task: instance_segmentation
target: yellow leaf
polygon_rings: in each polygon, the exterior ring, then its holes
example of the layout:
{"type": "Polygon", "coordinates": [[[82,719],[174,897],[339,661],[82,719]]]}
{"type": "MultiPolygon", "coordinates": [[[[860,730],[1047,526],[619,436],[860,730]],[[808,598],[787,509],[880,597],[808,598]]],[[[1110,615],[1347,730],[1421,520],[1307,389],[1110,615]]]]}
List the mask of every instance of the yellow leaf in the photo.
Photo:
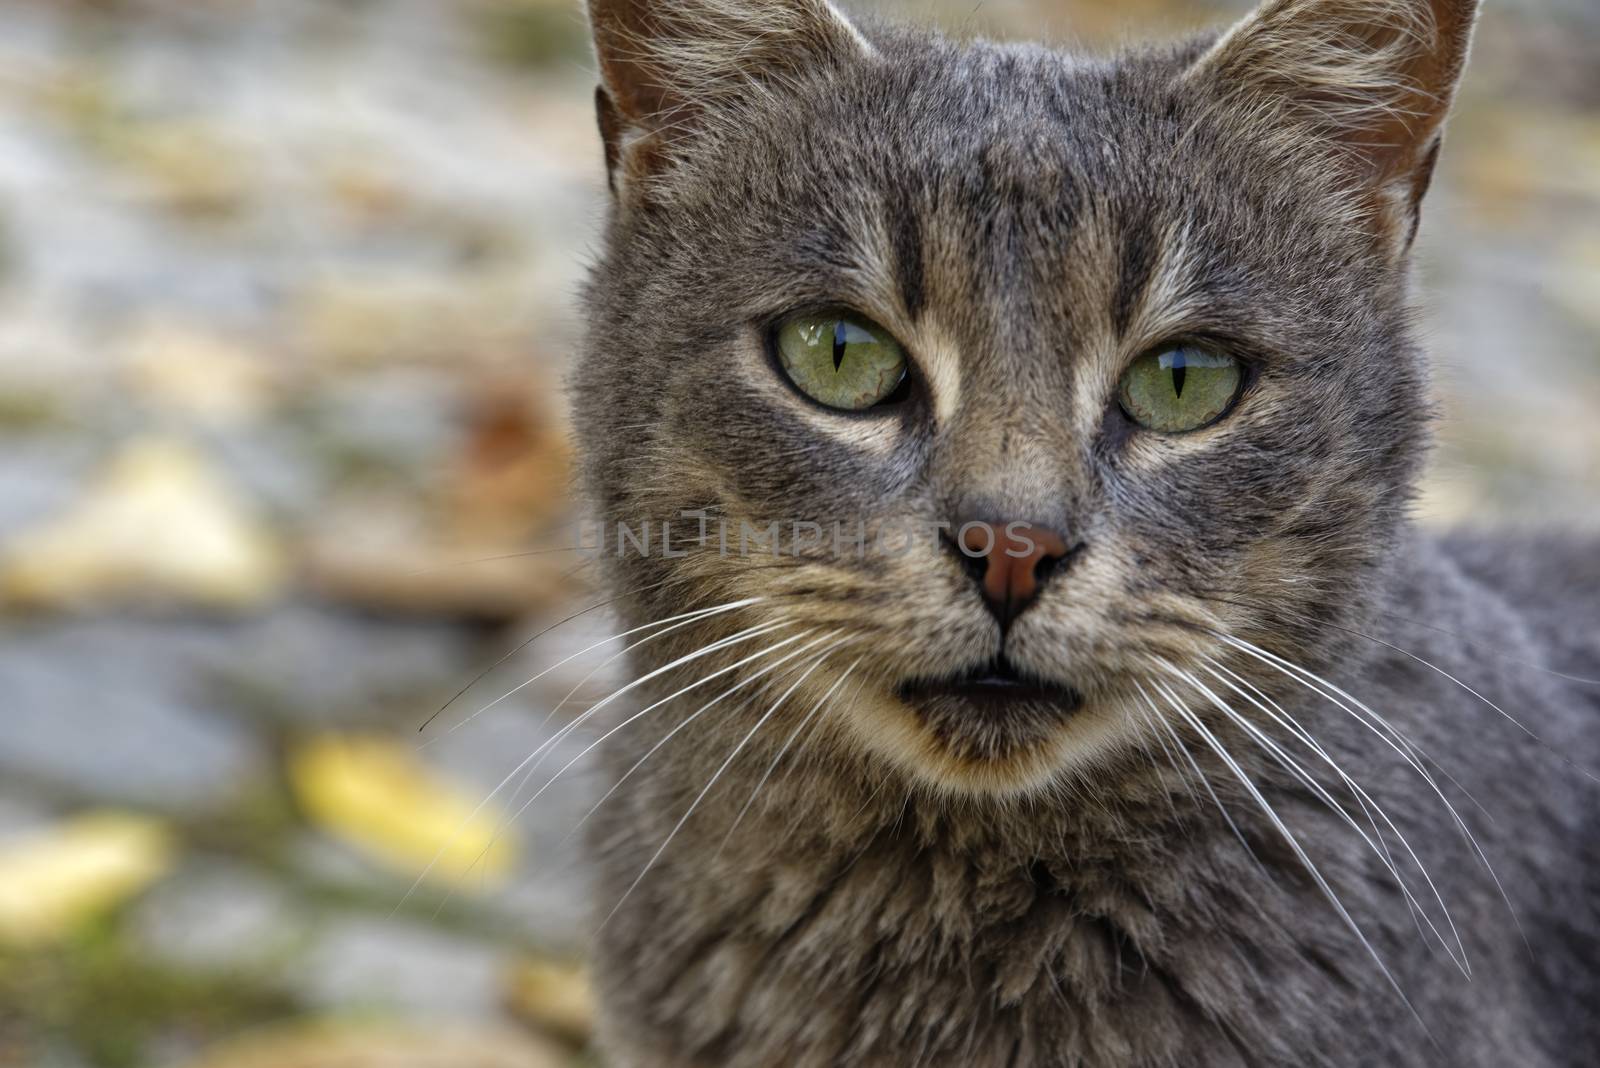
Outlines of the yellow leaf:
{"type": "Polygon", "coordinates": [[[418,876],[431,867],[430,874],[465,885],[480,878],[502,879],[512,867],[515,851],[507,835],[497,833],[499,826],[491,808],[475,811],[478,805],[429,772],[408,747],[384,738],[328,736],[308,740],[290,753],[289,772],[293,788],[306,814],[319,825],[404,875],[418,876]]]}
{"type": "Polygon", "coordinates": [[[109,812],[84,815],[12,843],[0,843],[0,939],[19,944],[35,944],[57,939],[137,893],[171,869],[174,851],[171,836],[160,822],[130,814],[109,812]]]}

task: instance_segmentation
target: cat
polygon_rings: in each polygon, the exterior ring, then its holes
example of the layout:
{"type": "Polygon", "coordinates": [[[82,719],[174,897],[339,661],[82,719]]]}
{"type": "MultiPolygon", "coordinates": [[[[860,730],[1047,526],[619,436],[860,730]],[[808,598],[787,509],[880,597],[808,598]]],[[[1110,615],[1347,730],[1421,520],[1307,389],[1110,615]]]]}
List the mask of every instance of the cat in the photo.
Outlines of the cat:
{"type": "Polygon", "coordinates": [[[851,20],[823,0],[589,0],[601,84],[595,97],[611,195],[603,248],[585,291],[588,336],[570,383],[585,489],[602,531],[631,532],[594,555],[627,629],[633,682],[591,708],[608,789],[590,819],[601,1045],[624,1068],[885,1066],[1586,1065],[1600,1061],[1600,883],[1594,770],[1600,769],[1600,546],[1563,536],[1433,535],[1408,518],[1434,415],[1411,309],[1409,254],[1476,18],[1475,0],[1270,0],[1227,33],[1102,59],[851,20]]]}

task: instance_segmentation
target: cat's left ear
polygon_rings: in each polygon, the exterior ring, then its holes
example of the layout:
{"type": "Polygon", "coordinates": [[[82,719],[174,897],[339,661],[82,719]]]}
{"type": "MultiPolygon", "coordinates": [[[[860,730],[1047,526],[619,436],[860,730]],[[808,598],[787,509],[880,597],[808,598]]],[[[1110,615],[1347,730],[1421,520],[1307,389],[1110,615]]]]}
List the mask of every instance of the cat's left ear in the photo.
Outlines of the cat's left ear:
{"type": "Polygon", "coordinates": [[[740,103],[791,79],[844,63],[872,52],[866,39],[826,0],[587,0],[602,83],[596,94],[599,124],[605,146],[608,174],[613,190],[626,201],[718,123],[738,122],[740,103]]]}
{"type": "Polygon", "coordinates": [[[1441,141],[1443,126],[1468,55],[1479,0],[1270,0],[1223,37],[1185,76],[1191,80],[1207,80],[1240,115],[1272,124],[1270,135],[1292,137],[1331,148],[1334,161],[1370,200],[1381,233],[1394,257],[1403,256],[1414,240],[1421,202],[1429,186],[1441,141]]]}

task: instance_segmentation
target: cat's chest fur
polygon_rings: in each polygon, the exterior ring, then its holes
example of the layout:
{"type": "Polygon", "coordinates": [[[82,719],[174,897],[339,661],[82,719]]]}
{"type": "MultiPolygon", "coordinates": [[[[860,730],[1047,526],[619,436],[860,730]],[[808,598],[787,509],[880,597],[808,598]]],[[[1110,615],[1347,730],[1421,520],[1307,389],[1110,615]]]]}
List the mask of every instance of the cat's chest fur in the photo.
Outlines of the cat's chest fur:
{"type": "MultiPolygon", "coordinates": [[[[1071,790],[1002,812],[948,809],[895,783],[801,763],[774,777],[730,837],[745,797],[739,786],[708,799],[601,932],[600,978],[616,992],[608,1009],[629,1065],[954,1065],[969,1066],[1375,1064],[1565,1064],[1600,1032],[1572,1016],[1591,980],[1569,932],[1595,929],[1596,897],[1571,876],[1588,862],[1558,844],[1591,839],[1579,772],[1562,773],[1562,761],[1433,668],[1386,646],[1346,683],[1438,762],[1433,777],[1479,845],[1473,847],[1434,791],[1372,731],[1309,700],[1286,708],[1313,724],[1330,757],[1357,774],[1391,829],[1390,856],[1413,850],[1449,909],[1449,920],[1402,857],[1420,912],[1398,890],[1381,856],[1304,789],[1252,761],[1249,772],[1361,932],[1356,935],[1246,788],[1208,753],[1195,754],[1210,786],[1181,781],[1136,755],[1071,790]],[[1440,945],[1440,936],[1464,950],[1470,982],[1440,945]],[[1490,860],[1517,919],[1474,850],[1490,860]]],[[[1551,701],[1588,702],[1545,674],[1516,667],[1524,629],[1485,593],[1472,612],[1501,642],[1501,654],[1476,665],[1455,639],[1386,630],[1505,709],[1547,726],[1544,742],[1581,762],[1581,744],[1544,711],[1551,701]]],[[[682,765],[621,794],[595,833],[602,855],[601,895],[620,895],[670,833],[701,783],[682,765]]],[[[1419,586],[1474,588],[1455,571],[1432,563],[1414,574],[1419,586]]],[[[1433,613],[1454,601],[1408,597],[1409,612],[1433,613]]]]}

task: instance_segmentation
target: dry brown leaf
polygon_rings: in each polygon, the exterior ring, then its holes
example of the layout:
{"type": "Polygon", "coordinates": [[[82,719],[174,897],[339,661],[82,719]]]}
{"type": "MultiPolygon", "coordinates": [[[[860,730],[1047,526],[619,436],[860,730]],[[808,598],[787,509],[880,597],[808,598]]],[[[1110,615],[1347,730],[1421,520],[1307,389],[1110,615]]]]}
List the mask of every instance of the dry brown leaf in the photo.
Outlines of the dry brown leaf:
{"type": "Polygon", "coordinates": [[[509,1005],[518,1015],[548,1032],[576,1046],[587,1046],[593,1031],[594,1009],[592,991],[586,970],[577,964],[537,960],[529,960],[518,964],[511,973],[508,997],[509,1005]]]}

